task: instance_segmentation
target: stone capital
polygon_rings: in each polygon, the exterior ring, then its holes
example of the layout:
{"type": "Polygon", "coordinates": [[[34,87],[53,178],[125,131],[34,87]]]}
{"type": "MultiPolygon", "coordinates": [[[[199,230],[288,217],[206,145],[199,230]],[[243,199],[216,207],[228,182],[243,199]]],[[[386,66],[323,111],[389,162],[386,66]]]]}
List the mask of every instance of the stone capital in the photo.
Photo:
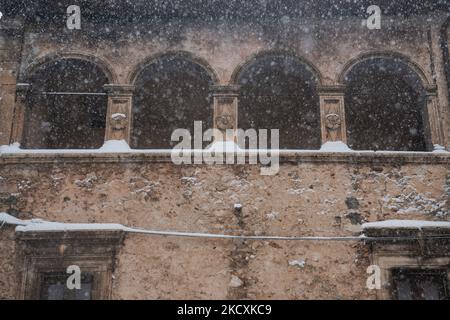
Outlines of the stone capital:
{"type": "Polygon", "coordinates": [[[117,95],[117,96],[124,95],[132,95],[135,89],[135,86],[126,84],[105,84],[103,87],[107,94],[112,96],[117,95]]]}
{"type": "Polygon", "coordinates": [[[238,96],[240,91],[240,86],[238,85],[214,85],[210,87],[210,91],[212,92],[213,96],[229,96],[231,97],[238,96]]]}
{"type": "Polygon", "coordinates": [[[322,86],[318,86],[318,92],[320,96],[343,96],[345,93],[346,86],[344,85],[330,85],[324,86],[326,85],[320,85],[322,86]]]}

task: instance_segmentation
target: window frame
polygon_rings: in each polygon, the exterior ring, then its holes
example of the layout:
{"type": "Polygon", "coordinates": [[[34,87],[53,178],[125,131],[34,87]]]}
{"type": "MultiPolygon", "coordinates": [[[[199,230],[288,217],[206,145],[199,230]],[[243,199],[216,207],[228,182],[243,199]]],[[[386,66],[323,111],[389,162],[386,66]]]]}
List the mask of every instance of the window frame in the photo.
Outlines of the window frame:
{"type": "Polygon", "coordinates": [[[94,278],[92,291],[91,300],[107,300],[111,298],[112,284],[112,276],[114,271],[116,254],[122,243],[124,235],[124,231],[80,231],[50,232],[46,231],[18,232],[16,235],[20,245],[23,263],[20,288],[17,297],[22,300],[40,300],[43,276],[46,273],[66,273],[67,267],[76,265],[84,272],[92,274],[94,278]]]}

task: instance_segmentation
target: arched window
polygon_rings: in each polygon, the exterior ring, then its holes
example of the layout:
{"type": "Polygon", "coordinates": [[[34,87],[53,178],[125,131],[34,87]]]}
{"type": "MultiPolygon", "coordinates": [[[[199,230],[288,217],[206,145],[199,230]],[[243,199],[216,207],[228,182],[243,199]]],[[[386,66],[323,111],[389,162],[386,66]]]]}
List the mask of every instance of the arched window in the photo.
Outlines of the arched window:
{"type": "Polygon", "coordinates": [[[47,63],[39,67],[30,77],[31,90],[27,97],[23,139],[22,147],[32,149],[40,148],[47,149],[85,149],[101,147],[104,141],[107,104],[107,98],[102,86],[109,82],[103,71],[93,63],[77,59],[63,59],[47,63]]]}
{"type": "Polygon", "coordinates": [[[194,136],[194,121],[203,121],[203,131],[212,127],[213,111],[209,87],[214,83],[207,69],[197,63],[183,57],[175,55],[161,57],[147,66],[139,73],[135,82],[135,93],[133,101],[133,124],[131,144],[133,148],[141,149],[162,148],[171,148],[179,142],[171,142],[171,135],[175,129],[188,129],[194,136]]]}
{"type": "Polygon", "coordinates": [[[345,81],[347,85],[345,100],[348,145],[353,149],[358,150],[426,151],[430,147],[426,137],[425,122],[426,117],[425,108],[425,92],[420,78],[416,72],[400,59],[379,57],[367,59],[357,64],[346,74],[345,81]]]}
{"type": "Polygon", "coordinates": [[[317,92],[318,79],[308,66],[292,56],[280,54],[261,56],[243,68],[237,78],[237,82],[241,87],[241,94],[239,102],[239,127],[245,130],[250,128],[259,129],[279,129],[280,139],[280,149],[319,149],[321,145],[320,117],[319,100],[317,92]]]}

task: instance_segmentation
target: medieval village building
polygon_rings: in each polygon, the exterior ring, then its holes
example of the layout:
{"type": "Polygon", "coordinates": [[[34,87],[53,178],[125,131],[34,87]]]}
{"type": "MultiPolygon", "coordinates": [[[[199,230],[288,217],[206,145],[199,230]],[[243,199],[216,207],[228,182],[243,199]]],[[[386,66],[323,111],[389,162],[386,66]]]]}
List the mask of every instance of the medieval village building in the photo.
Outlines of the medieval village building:
{"type": "Polygon", "coordinates": [[[450,52],[450,7],[446,1],[376,2],[381,9],[380,28],[368,27],[370,1],[317,0],[313,1],[193,1],[138,0],[134,1],[34,1],[0,1],[0,226],[0,299],[449,299],[450,269],[450,137],[449,108],[450,52]],[[171,159],[172,133],[181,127],[192,132],[195,121],[202,121],[202,130],[279,129],[279,171],[272,175],[261,175],[262,164],[174,164],[171,159]],[[68,266],[77,266],[81,272],[81,289],[71,290],[65,286],[68,266]],[[79,5],[81,26],[70,28],[67,7],[79,5]],[[370,270],[379,270],[379,288],[367,285],[370,270]],[[160,235],[152,231],[185,232],[184,236],[160,235]],[[230,238],[212,235],[230,235],[256,238],[230,238]],[[212,237],[196,237],[199,232],[212,237]]]}

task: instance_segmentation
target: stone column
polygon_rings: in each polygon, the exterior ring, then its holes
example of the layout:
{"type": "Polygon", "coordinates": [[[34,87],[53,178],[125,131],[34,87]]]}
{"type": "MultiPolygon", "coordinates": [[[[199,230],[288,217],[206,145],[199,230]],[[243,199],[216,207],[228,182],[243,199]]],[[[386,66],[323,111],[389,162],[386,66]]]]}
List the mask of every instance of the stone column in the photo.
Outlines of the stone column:
{"type": "Polygon", "coordinates": [[[132,122],[132,99],[134,88],[132,85],[118,84],[108,84],[103,87],[108,94],[108,100],[107,117],[105,135],[105,141],[112,140],[125,140],[130,146],[130,141],[132,122]]]}
{"type": "Polygon", "coordinates": [[[321,86],[319,89],[320,104],[321,124],[322,145],[328,142],[340,142],[347,144],[345,115],[344,100],[344,94],[345,86],[338,85],[340,86],[321,86]]]}
{"type": "Polygon", "coordinates": [[[228,86],[212,86],[211,88],[213,97],[214,115],[214,129],[217,129],[221,131],[224,139],[227,143],[229,141],[236,142],[236,131],[238,128],[238,103],[239,91],[240,87],[236,85],[232,85],[228,86]],[[228,128],[234,131],[233,137],[226,137],[226,132],[228,128]]]}
{"type": "Polygon", "coordinates": [[[445,143],[444,135],[442,131],[441,121],[438,103],[437,86],[431,85],[426,88],[426,117],[429,127],[429,141],[431,141],[431,146],[428,146],[429,149],[439,150],[444,149],[445,143]]]}
{"type": "Polygon", "coordinates": [[[10,143],[17,143],[21,144],[23,139],[24,123],[25,119],[26,107],[26,100],[29,92],[31,88],[31,85],[27,83],[18,83],[16,86],[16,95],[14,107],[13,123],[12,126],[11,139],[10,143]]]}

